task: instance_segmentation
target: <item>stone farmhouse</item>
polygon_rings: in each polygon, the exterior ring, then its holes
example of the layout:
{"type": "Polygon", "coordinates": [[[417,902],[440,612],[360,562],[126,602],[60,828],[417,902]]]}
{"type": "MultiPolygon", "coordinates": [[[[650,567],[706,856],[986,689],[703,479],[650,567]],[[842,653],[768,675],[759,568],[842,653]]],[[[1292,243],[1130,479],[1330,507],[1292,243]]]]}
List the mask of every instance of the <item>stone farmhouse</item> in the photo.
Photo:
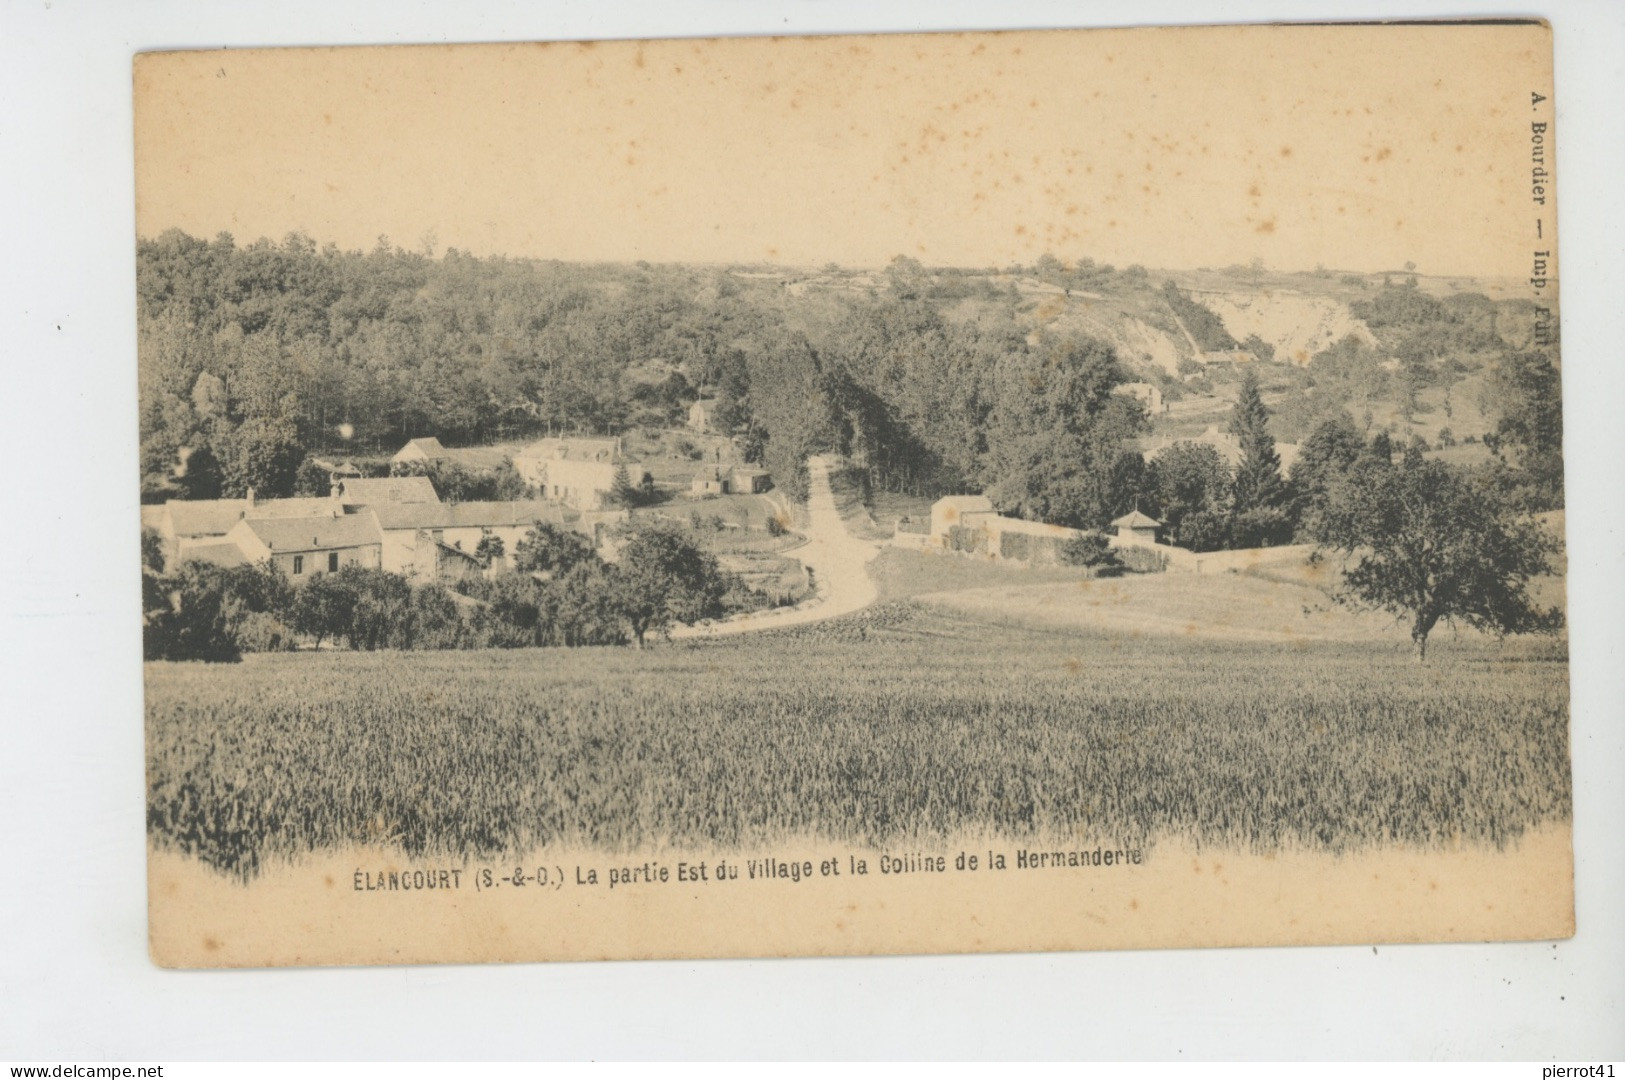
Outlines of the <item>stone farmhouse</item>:
{"type": "Polygon", "coordinates": [[[160,507],[143,507],[143,524],[159,532],[167,564],[200,559],[229,567],[270,561],[294,582],[353,566],[381,569],[424,582],[453,580],[484,572],[486,562],[476,554],[484,538],[500,539],[504,556],[492,564],[500,570],[537,521],[581,531],[602,546],[606,526],[627,515],[613,511],[578,511],[551,500],[444,504],[426,476],[337,479],[328,497],[257,500],[251,492],[245,499],[172,500],[160,507]]]}
{"type": "Polygon", "coordinates": [[[598,510],[604,508],[619,466],[626,464],[621,454],[620,440],[615,438],[547,438],[533,443],[515,456],[513,464],[524,482],[539,491],[543,497],[580,510],[598,510]]]}
{"type": "Polygon", "coordinates": [[[501,540],[503,556],[497,567],[504,566],[537,521],[561,528],[592,530],[601,523],[552,502],[531,500],[510,502],[420,503],[379,502],[365,509],[381,537],[381,568],[422,582],[452,579],[483,569],[475,553],[487,537],[501,540]]]}
{"type": "Polygon", "coordinates": [[[235,547],[247,563],[269,562],[281,569],[295,585],[315,573],[334,573],[352,565],[377,570],[381,565],[381,538],[375,522],[369,515],[338,512],[324,516],[284,518],[242,517],[226,535],[224,542],[235,547]]]}

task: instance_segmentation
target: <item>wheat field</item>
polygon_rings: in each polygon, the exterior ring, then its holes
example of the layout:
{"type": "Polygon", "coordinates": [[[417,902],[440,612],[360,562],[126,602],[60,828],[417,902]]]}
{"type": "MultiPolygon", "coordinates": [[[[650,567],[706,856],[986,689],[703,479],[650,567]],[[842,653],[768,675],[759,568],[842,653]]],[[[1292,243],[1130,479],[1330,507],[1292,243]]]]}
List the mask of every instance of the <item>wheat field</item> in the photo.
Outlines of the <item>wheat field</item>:
{"type": "Polygon", "coordinates": [[[1416,665],[1394,650],[1347,642],[1297,646],[1080,634],[994,626],[902,601],[795,630],[637,649],[601,648],[398,654],[329,652],[253,655],[240,665],[153,663],[147,666],[149,833],[154,844],[245,879],[273,860],[360,843],[395,845],[410,855],[491,856],[559,843],[622,852],[659,844],[731,848],[807,834],[859,845],[985,832],[1015,839],[1086,835],[1148,845],[1161,838],[1258,852],[1299,847],[1335,853],[1378,846],[1502,845],[1531,828],[1570,816],[1566,662],[1561,643],[1440,645],[1435,663],[1416,665]]]}

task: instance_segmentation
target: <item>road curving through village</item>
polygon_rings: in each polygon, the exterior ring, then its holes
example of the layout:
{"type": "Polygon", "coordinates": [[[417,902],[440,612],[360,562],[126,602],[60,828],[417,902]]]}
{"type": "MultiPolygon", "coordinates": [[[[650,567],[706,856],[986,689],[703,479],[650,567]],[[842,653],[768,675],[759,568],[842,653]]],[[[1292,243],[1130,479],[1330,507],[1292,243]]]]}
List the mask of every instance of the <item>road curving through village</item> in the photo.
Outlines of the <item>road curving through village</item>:
{"type": "Polygon", "coordinates": [[[794,626],[829,619],[861,610],[874,602],[879,592],[866,567],[879,553],[881,545],[852,536],[839,512],[829,482],[830,458],[815,456],[808,460],[809,476],[807,542],[792,553],[811,571],[815,594],[795,606],[747,613],[724,620],[692,626],[673,626],[670,635],[673,639],[721,636],[794,626]]]}

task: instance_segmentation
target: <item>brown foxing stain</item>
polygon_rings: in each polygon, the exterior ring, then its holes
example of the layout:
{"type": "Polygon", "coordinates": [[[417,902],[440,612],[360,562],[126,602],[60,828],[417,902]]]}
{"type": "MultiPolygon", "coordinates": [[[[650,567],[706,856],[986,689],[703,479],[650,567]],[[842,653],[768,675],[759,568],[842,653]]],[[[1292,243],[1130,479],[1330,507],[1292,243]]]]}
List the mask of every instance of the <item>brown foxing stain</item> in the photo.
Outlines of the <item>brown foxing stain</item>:
{"type": "Polygon", "coordinates": [[[205,935],[202,940],[203,947],[206,951],[211,952],[219,951],[222,947],[222,943],[212,936],[205,935]]]}
{"type": "Polygon", "coordinates": [[[331,888],[335,886],[335,882],[331,875],[324,875],[324,883],[326,887],[331,888]]]}
{"type": "Polygon", "coordinates": [[[1082,672],[1083,666],[1080,660],[1075,658],[1067,660],[1064,664],[1065,669],[1069,674],[1078,675],[1082,672]]]}
{"type": "Polygon", "coordinates": [[[1280,150],[1280,156],[1284,158],[1292,156],[1293,151],[1291,146],[1283,146],[1280,150]]]}
{"type": "Polygon", "coordinates": [[[1262,234],[1274,234],[1276,227],[1276,220],[1272,218],[1259,223],[1256,227],[1255,232],[1262,234]]]}
{"type": "Polygon", "coordinates": [[[1131,910],[1138,910],[1139,906],[1137,898],[1131,898],[1128,905],[1131,910]]]}
{"type": "Polygon", "coordinates": [[[1247,192],[1250,197],[1256,199],[1261,197],[1261,190],[1259,184],[1255,182],[1250,185],[1247,192]]]}
{"type": "Polygon", "coordinates": [[[1380,149],[1375,156],[1375,160],[1380,162],[1386,160],[1393,155],[1390,148],[1385,146],[1380,149]]]}

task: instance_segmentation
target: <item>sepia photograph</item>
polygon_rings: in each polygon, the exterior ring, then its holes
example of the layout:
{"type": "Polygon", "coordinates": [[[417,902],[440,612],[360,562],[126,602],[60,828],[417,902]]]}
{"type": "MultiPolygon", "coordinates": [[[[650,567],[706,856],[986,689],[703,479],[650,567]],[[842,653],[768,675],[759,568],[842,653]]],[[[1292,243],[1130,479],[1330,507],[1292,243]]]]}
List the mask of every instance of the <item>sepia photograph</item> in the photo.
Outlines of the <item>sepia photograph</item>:
{"type": "Polygon", "coordinates": [[[1567,939],[1575,929],[1552,29],[1536,20],[151,52],[133,59],[141,602],[150,950],[162,967],[243,967],[1567,939]]]}

